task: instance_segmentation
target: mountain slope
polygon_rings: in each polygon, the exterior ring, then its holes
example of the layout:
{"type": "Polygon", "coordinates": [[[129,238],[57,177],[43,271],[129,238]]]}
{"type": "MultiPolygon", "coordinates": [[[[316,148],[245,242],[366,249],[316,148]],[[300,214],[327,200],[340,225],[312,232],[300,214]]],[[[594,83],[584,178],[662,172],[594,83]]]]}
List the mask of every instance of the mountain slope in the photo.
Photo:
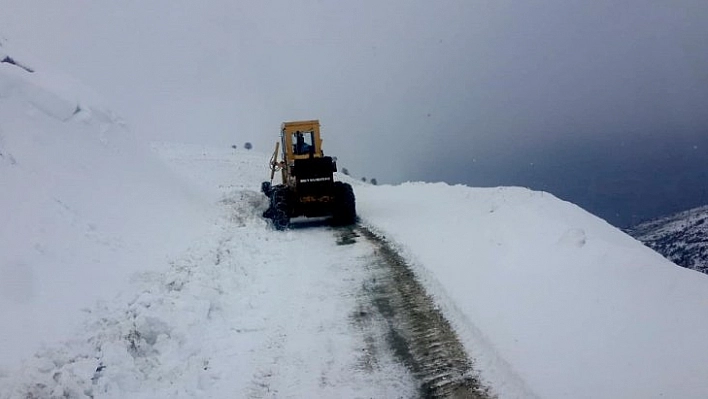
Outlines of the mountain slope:
{"type": "Polygon", "coordinates": [[[503,396],[505,385],[517,380],[533,394],[546,398],[681,397],[706,397],[708,386],[702,376],[708,369],[703,358],[708,349],[703,333],[708,326],[708,276],[676,266],[603,220],[549,194],[515,187],[481,188],[423,183],[408,183],[398,186],[358,186],[356,190],[363,222],[387,237],[410,261],[462,336],[472,357],[481,365],[482,373],[503,396]]]}
{"type": "Polygon", "coordinates": [[[70,334],[82,317],[78,309],[93,306],[96,300],[114,296],[117,288],[127,286],[133,272],[166,267],[164,259],[168,254],[187,245],[194,237],[205,230],[211,217],[206,195],[183,183],[182,179],[166,168],[147,151],[136,146],[135,139],[123,123],[104,106],[95,94],[75,80],[57,73],[31,68],[31,62],[15,57],[4,45],[0,50],[0,59],[13,59],[16,63],[0,62],[0,209],[0,312],[4,320],[0,335],[0,366],[12,364],[34,352],[43,341],[51,341],[70,334]]]}
{"type": "Polygon", "coordinates": [[[626,230],[626,232],[678,265],[704,273],[708,274],[708,206],[703,206],[641,223],[626,230]]]}

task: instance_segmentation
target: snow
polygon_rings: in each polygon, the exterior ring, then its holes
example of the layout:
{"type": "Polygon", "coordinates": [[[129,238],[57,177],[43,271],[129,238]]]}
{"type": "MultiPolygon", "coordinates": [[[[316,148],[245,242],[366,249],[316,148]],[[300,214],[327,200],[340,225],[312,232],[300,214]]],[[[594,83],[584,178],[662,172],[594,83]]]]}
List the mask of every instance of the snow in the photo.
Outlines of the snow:
{"type": "MultiPolygon", "coordinates": [[[[0,226],[0,398],[31,397],[409,397],[417,395],[415,376],[397,361],[382,339],[381,320],[357,321],[356,316],[368,299],[363,289],[376,250],[363,240],[340,246],[335,231],[323,226],[276,232],[260,217],[267,200],[257,190],[267,174],[267,154],[176,143],[155,143],[152,149],[140,148],[130,129],[92,94],[71,79],[39,70],[32,74],[11,64],[0,63],[0,226]]],[[[705,331],[708,327],[708,277],[674,265],[604,221],[548,193],[514,187],[482,188],[415,182],[392,186],[373,186],[353,181],[361,223],[387,239],[407,260],[459,334],[482,378],[499,397],[590,398],[639,397],[707,397],[708,393],[705,331]]]]}
{"type": "Polygon", "coordinates": [[[330,232],[321,230],[282,234],[278,239],[254,210],[263,208],[262,194],[241,190],[230,200],[223,202],[224,222],[189,248],[167,272],[142,274],[136,277],[139,289],[91,311],[90,321],[79,336],[56,349],[45,350],[25,364],[23,378],[10,386],[10,397],[28,392],[40,397],[68,395],[72,397],[96,396],[109,398],[200,397],[232,397],[234,392],[250,397],[388,397],[400,394],[413,395],[412,385],[405,369],[390,359],[380,358],[379,373],[367,373],[359,358],[366,344],[348,320],[357,298],[350,288],[359,286],[364,274],[362,266],[367,253],[356,246],[334,251],[337,246],[330,232]],[[302,244],[303,240],[321,243],[322,250],[314,252],[302,244]],[[344,272],[350,277],[346,280],[340,279],[344,272]]]}
{"type": "Polygon", "coordinates": [[[703,336],[708,323],[708,279],[698,273],[679,268],[602,220],[547,193],[512,187],[474,188],[441,184],[409,183],[398,186],[357,186],[359,212],[364,221],[400,247],[460,328],[469,331],[467,338],[469,351],[486,367],[483,371],[494,387],[502,386],[512,378],[519,377],[532,392],[541,397],[705,397],[708,393],[704,355],[708,350],[708,344],[703,336]]]}
{"type": "Polygon", "coordinates": [[[3,210],[0,233],[0,311],[5,321],[0,332],[0,366],[12,364],[34,351],[42,341],[73,333],[72,326],[82,318],[77,309],[93,306],[97,299],[114,296],[134,272],[166,267],[163,260],[171,251],[180,250],[208,227],[209,215],[214,213],[206,196],[167,169],[146,150],[135,146],[135,139],[120,121],[100,107],[93,108],[82,96],[82,88],[70,92],[71,82],[39,71],[31,73],[7,63],[0,63],[0,182],[0,206],[3,210]],[[80,103],[80,112],[72,115],[80,103]]]}
{"type": "Polygon", "coordinates": [[[0,71],[0,128],[3,189],[0,202],[4,209],[0,250],[2,269],[0,313],[4,325],[0,343],[0,397],[231,397],[234,391],[253,397],[271,396],[368,397],[413,396],[415,388],[410,373],[382,348],[373,347],[366,338],[380,332],[376,325],[352,323],[352,315],[361,305],[361,284],[372,248],[360,244],[340,249],[330,231],[287,233],[277,238],[260,215],[267,201],[257,190],[267,169],[265,155],[226,150],[221,152],[194,146],[155,144],[151,152],[137,147],[129,129],[109,113],[93,107],[76,92],[58,94],[53,88],[61,85],[43,85],[41,71],[36,75],[7,64],[0,71]],[[84,117],[61,112],[75,107],[78,97],[84,117]],[[301,240],[317,242],[321,252],[302,245],[301,240]],[[375,362],[367,360],[367,350],[378,350],[375,362]]]}

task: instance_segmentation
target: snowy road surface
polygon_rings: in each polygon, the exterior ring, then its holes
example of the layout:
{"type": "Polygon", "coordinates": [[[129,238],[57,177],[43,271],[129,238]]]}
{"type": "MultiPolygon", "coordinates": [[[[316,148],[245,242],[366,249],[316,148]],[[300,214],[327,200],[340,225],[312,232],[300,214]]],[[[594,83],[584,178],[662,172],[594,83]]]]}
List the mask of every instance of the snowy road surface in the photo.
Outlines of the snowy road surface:
{"type": "MultiPolygon", "coordinates": [[[[322,223],[280,232],[274,231],[260,215],[267,205],[264,195],[237,184],[217,184],[223,198],[217,202],[223,213],[208,236],[195,243],[163,273],[145,273],[134,277],[134,289],[90,311],[83,331],[65,344],[49,346],[25,363],[20,375],[6,376],[2,398],[29,397],[111,398],[200,397],[279,397],[406,398],[434,392],[429,384],[441,384],[451,373],[437,372],[447,365],[427,370],[410,354],[416,350],[430,352],[401,337],[401,317],[389,294],[381,295],[393,279],[382,268],[381,242],[375,245],[351,228],[334,229],[322,223]]],[[[185,159],[184,153],[172,161],[186,173],[198,173],[199,168],[228,173],[238,168],[238,163],[185,159]]],[[[467,383],[473,376],[466,368],[457,380],[467,383]]],[[[431,350],[440,343],[430,341],[431,350]]]]}
{"type": "Polygon", "coordinates": [[[165,274],[143,275],[136,281],[142,288],[122,307],[119,300],[93,311],[84,334],[60,347],[48,349],[33,359],[21,384],[14,386],[7,397],[48,397],[52,396],[136,398],[173,397],[414,397],[417,387],[412,376],[387,348],[382,326],[372,319],[368,322],[358,322],[364,294],[362,288],[373,253],[371,245],[359,242],[340,244],[331,228],[323,227],[277,232],[271,230],[259,216],[264,205],[261,193],[242,191],[233,193],[222,202],[228,214],[213,234],[194,247],[165,274]]]}

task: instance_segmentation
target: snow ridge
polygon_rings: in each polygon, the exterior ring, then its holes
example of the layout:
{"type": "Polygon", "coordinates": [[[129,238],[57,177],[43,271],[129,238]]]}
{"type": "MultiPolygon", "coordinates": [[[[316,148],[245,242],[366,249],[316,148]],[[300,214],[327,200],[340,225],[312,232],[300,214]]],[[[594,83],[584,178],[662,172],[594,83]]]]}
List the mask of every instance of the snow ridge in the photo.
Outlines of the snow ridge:
{"type": "Polygon", "coordinates": [[[73,118],[86,121],[90,119],[103,123],[122,123],[122,120],[105,106],[99,96],[92,90],[71,77],[56,71],[36,71],[8,53],[4,49],[0,49],[0,98],[13,96],[23,98],[42,112],[61,121],[67,121],[73,118]]]}
{"type": "Polygon", "coordinates": [[[442,306],[480,369],[482,378],[502,397],[527,397],[531,394],[549,398],[642,397],[674,396],[698,398],[708,395],[708,386],[700,375],[707,370],[703,357],[708,348],[702,334],[708,326],[705,306],[708,302],[708,277],[676,266],[608,223],[550,194],[516,187],[481,188],[417,182],[393,186],[356,186],[358,207],[362,220],[399,248],[411,265],[420,265],[422,280],[442,306]]]}
{"type": "MultiPolygon", "coordinates": [[[[212,209],[201,192],[184,184],[184,179],[170,171],[146,149],[139,148],[134,137],[122,120],[105,107],[94,93],[75,80],[58,73],[42,70],[28,71],[6,62],[0,64],[0,179],[4,188],[0,191],[0,206],[3,210],[0,241],[0,314],[4,319],[13,321],[0,330],[0,367],[10,366],[37,350],[41,342],[68,336],[82,317],[77,309],[93,306],[95,301],[116,295],[114,289],[127,285],[129,275],[136,271],[167,267],[164,256],[184,249],[188,242],[206,230],[212,209]]],[[[10,56],[4,45],[1,58],[10,56]]]]}

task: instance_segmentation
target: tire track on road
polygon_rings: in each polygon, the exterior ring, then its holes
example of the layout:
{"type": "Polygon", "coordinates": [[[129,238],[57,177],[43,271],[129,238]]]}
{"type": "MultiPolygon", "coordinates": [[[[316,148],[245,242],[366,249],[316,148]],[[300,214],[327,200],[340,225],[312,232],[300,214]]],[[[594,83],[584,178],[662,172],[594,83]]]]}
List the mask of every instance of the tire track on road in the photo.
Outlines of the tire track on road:
{"type": "MultiPolygon", "coordinates": [[[[473,369],[473,364],[449,322],[444,317],[404,259],[385,240],[364,227],[358,226],[349,228],[352,234],[364,237],[374,248],[375,254],[371,264],[372,277],[364,283],[365,298],[371,301],[370,306],[384,318],[387,324],[386,341],[389,348],[399,360],[411,370],[420,383],[419,389],[421,398],[492,398],[489,388],[483,386],[473,369]]],[[[359,318],[373,317],[362,310],[359,318]]],[[[343,237],[348,237],[347,233],[339,234],[343,237]]]]}

